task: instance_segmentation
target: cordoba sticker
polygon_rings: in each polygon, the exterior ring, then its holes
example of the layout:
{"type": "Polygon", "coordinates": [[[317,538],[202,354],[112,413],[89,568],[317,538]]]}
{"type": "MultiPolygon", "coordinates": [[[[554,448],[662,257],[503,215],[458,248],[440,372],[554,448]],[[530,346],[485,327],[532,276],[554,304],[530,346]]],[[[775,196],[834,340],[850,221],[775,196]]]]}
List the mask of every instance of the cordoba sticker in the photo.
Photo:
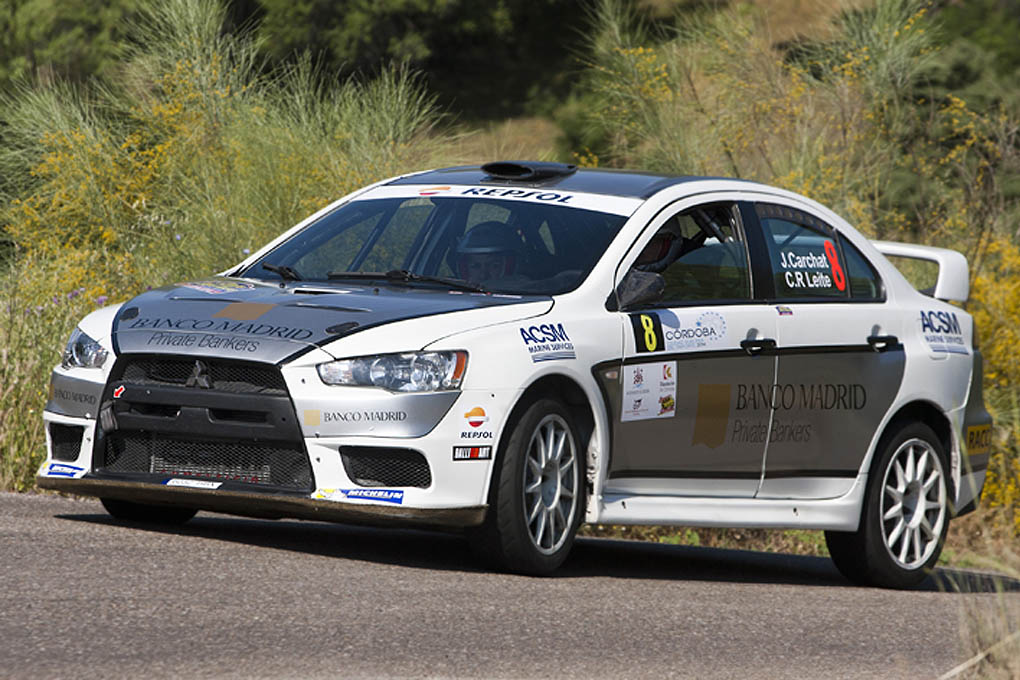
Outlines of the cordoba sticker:
{"type": "Polygon", "coordinates": [[[678,352],[726,346],[727,338],[727,326],[725,318],[717,312],[707,311],[698,314],[678,313],[668,310],[635,314],[630,317],[634,335],[636,351],[640,353],[663,352],[678,352]]]}

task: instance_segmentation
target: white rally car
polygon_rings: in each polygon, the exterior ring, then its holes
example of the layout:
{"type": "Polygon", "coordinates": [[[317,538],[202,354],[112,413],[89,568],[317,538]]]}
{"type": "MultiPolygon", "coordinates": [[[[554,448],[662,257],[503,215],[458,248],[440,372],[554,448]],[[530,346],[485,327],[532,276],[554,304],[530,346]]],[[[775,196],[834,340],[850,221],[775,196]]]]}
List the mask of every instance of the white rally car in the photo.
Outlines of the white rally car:
{"type": "Polygon", "coordinates": [[[111,515],[125,520],[181,522],[204,510],[260,517],[462,527],[480,554],[503,568],[529,573],[551,572],[564,560],[580,523],[824,529],[835,565],[856,582],[905,587],[920,580],[938,557],[950,518],[975,508],[984,482],[992,423],[981,397],[981,360],[970,314],[947,302],[967,299],[967,263],[955,251],[867,240],[832,211],[795,193],[740,180],[580,169],[556,163],[499,162],[400,176],[355,192],[315,214],[230,270],[209,279],[166,286],[86,316],[74,332],[53,377],[45,418],[49,453],[37,476],[39,487],[99,497],[111,515]],[[883,254],[934,261],[940,269],[933,290],[916,291],[883,254]]]}

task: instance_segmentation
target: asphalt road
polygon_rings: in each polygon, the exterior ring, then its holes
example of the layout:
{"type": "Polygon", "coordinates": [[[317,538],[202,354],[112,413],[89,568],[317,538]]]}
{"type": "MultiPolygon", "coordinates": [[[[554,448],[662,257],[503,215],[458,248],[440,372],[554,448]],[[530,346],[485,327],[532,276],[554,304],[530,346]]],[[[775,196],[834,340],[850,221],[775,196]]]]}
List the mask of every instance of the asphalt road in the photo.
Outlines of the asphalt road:
{"type": "Polygon", "coordinates": [[[464,540],[452,535],[370,529],[307,522],[247,520],[203,513],[179,530],[155,529],[116,523],[95,502],[44,495],[0,494],[0,678],[255,677],[467,677],[934,678],[966,657],[959,634],[964,604],[994,605],[990,578],[942,570],[940,578],[965,579],[975,594],[944,592],[930,579],[920,590],[901,592],[851,587],[825,559],[593,539],[580,540],[566,566],[553,578],[534,578],[485,572],[473,562],[464,540]]]}

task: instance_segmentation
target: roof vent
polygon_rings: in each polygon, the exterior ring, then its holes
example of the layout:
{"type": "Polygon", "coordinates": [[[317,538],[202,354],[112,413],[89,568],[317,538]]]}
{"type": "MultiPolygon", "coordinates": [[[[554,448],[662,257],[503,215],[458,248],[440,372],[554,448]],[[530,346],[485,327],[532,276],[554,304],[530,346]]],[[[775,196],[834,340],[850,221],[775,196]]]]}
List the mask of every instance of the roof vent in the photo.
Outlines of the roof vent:
{"type": "Polygon", "coordinates": [[[576,165],[548,162],[524,161],[496,161],[481,166],[481,170],[486,173],[492,178],[506,180],[529,181],[536,181],[573,174],[578,169],[576,165]]]}

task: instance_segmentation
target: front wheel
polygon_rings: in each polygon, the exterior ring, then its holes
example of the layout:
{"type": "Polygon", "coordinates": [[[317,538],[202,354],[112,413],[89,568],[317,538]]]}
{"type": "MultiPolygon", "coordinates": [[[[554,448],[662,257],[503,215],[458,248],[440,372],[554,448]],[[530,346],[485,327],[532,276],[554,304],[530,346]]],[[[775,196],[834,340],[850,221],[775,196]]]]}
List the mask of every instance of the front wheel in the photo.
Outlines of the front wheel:
{"type": "Polygon", "coordinates": [[[571,549],[584,506],[583,455],[579,450],[579,438],[570,413],[559,401],[543,397],[529,405],[514,425],[506,445],[500,450],[492,483],[489,510],[484,525],[468,533],[474,548],[482,558],[503,569],[528,574],[548,574],[560,566],[571,549]]]}
{"type": "Polygon", "coordinates": [[[941,442],[929,426],[914,422],[902,428],[885,442],[878,452],[880,456],[870,472],[860,526],[857,532],[826,532],[826,543],[837,568],[852,581],[864,585],[900,588],[911,587],[921,582],[934,566],[941,552],[949,524],[951,482],[947,475],[948,466],[941,442]]]}
{"type": "Polygon", "coordinates": [[[119,520],[142,523],[172,525],[179,525],[185,523],[195,516],[198,510],[182,507],[146,505],[117,499],[101,498],[101,503],[110,515],[119,520]]]}

